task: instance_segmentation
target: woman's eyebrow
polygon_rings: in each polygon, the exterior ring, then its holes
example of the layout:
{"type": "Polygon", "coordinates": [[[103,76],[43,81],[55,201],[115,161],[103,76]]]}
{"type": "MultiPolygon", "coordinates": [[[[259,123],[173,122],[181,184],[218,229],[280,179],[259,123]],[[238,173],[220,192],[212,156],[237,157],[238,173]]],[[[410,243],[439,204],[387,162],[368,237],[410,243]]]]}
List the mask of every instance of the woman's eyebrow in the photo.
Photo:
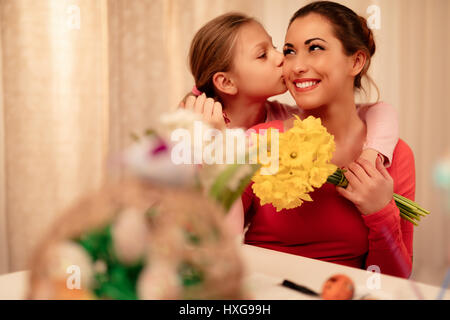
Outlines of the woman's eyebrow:
{"type": "MultiPolygon", "coordinates": [[[[309,45],[312,41],[317,40],[319,40],[327,43],[328,42],[321,38],[312,38],[310,39],[305,41],[304,45],[309,45]]],[[[287,43],[284,45],[285,47],[294,48],[294,45],[290,43],[287,43]]]]}
{"type": "Polygon", "coordinates": [[[326,42],[326,41],[320,38],[313,38],[311,39],[310,39],[306,41],[305,40],[305,45],[309,45],[312,41],[316,40],[320,40],[324,42],[326,42]]]}

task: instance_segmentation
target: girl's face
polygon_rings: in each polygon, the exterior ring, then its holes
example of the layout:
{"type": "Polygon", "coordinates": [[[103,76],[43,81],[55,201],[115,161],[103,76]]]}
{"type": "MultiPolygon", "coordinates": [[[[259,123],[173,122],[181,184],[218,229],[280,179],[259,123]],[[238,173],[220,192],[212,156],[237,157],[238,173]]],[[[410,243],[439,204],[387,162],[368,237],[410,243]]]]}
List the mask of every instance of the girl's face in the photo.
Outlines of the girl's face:
{"type": "Polygon", "coordinates": [[[287,89],[283,77],[283,54],[277,51],[272,42],[272,38],[268,35],[264,28],[257,22],[251,22],[246,24],[240,28],[235,49],[235,55],[231,74],[239,93],[251,98],[258,100],[266,99],[272,96],[284,93],[287,89]]]}
{"type": "Polygon", "coordinates": [[[317,14],[310,14],[306,16],[296,19],[291,25],[288,30],[283,50],[285,58],[283,72],[287,87],[299,107],[305,110],[312,109],[335,102],[339,101],[343,94],[353,94],[354,76],[352,72],[353,61],[351,56],[347,56],[340,40],[335,37],[332,24],[325,18],[317,14]]]}

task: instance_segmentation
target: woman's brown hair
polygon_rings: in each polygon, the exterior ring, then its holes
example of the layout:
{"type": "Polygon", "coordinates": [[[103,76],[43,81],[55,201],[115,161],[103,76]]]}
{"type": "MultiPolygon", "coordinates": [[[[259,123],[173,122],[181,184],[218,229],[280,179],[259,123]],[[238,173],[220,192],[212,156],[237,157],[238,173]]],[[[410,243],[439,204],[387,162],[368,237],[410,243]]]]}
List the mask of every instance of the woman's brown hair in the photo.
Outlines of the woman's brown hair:
{"type": "Polygon", "coordinates": [[[376,89],[379,96],[379,91],[375,83],[367,74],[371,61],[371,57],[375,54],[376,48],[373,33],[367,25],[366,19],[360,16],[347,7],[337,3],[329,1],[316,1],[305,6],[298,10],[293,16],[290,21],[289,26],[297,19],[313,13],[321,15],[330,21],[333,26],[335,35],[341,42],[347,55],[349,56],[354,54],[360,50],[364,52],[366,56],[366,63],[362,70],[354,79],[354,88],[364,90],[361,83],[363,77],[366,76],[368,80],[376,89]]]}
{"type": "Polygon", "coordinates": [[[247,23],[255,21],[253,18],[249,17],[242,13],[230,12],[217,17],[206,24],[198,31],[192,40],[189,55],[189,63],[191,72],[194,78],[197,89],[206,94],[206,96],[220,100],[214,86],[213,77],[217,72],[226,72],[231,70],[233,66],[234,50],[240,28],[247,23]]]}

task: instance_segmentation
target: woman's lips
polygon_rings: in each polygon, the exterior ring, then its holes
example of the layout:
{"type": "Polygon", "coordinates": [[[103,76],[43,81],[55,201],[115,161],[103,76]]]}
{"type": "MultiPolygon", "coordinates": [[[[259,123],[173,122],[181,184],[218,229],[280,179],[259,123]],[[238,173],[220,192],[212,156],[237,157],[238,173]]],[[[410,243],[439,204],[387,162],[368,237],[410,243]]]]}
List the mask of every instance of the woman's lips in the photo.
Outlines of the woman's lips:
{"type": "Polygon", "coordinates": [[[293,81],[295,89],[298,92],[305,92],[313,90],[318,87],[321,81],[318,79],[311,79],[307,78],[309,79],[298,79],[293,81]]]}

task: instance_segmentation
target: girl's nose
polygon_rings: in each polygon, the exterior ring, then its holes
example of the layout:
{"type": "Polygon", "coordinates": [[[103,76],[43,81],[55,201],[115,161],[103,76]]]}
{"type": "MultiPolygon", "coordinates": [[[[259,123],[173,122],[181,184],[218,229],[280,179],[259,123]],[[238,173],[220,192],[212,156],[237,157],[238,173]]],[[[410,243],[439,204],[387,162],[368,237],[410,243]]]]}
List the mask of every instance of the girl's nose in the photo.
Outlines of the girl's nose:
{"type": "Polygon", "coordinates": [[[276,61],[277,67],[283,67],[284,61],[284,56],[281,52],[277,51],[276,50],[277,54],[276,57],[276,61]]]}

